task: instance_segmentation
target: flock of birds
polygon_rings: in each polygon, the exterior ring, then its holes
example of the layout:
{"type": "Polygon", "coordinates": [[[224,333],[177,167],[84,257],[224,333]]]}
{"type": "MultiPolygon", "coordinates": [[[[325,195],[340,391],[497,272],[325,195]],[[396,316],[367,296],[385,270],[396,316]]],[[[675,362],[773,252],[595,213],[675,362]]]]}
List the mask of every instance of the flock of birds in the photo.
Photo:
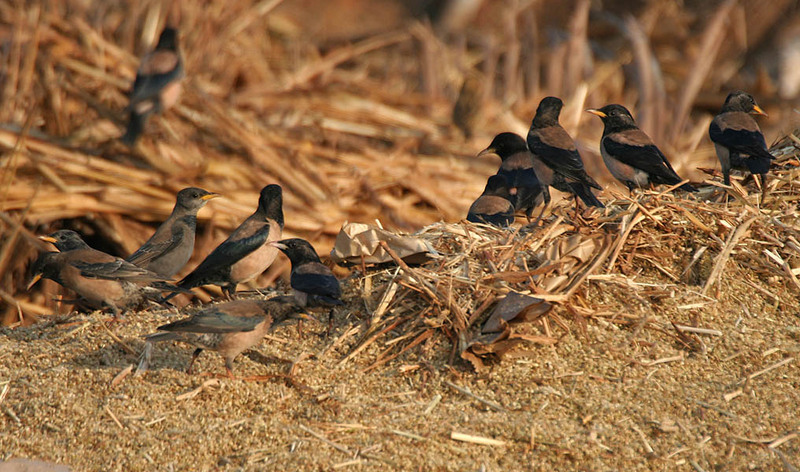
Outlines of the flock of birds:
{"type": "MultiPolygon", "coordinates": [[[[307,309],[329,309],[342,303],[340,283],[307,241],[297,238],[281,240],[284,223],[281,187],[272,183],[261,190],[256,211],[246,219],[190,273],[174,284],[172,278],[183,269],[194,251],[197,212],[210,200],[220,195],[193,186],[179,191],[173,212],[141,247],[125,260],[92,248],[76,232],[62,229],[40,239],[53,244],[58,251],[41,253],[33,264],[29,290],[40,278],[47,278],[75,292],[91,308],[110,308],[115,318],[149,300],[164,304],[175,295],[203,285],[218,285],[230,301],[202,308],[187,318],[158,327],[158,332],[145,336],[149,348],[154,342],[176,340],[196,346],[188,372],[202,349],[215,350],[223,356],[228,375],[233,376],[233,359],[260,341],[269,330],[289,322],[308,318],[307,309]],[[238,284],[253,280],[272,264],[280,250],[291,260],[290,282],[294,297],[279,296],[268,300],[233,300],[238,284]]],[[[502,226],[511,224],[517,211],[524,212],[529,221],[535,208],[544,201],[538,222],[550,201],[549,186],[572,195],[589,206],[604,207],[591,190],[603,188],[587,173],[572,138],[558,123],[562,100],[549,96],[540,103],[526,140],[513,133],[500,133],[480,155],[495,154],[503,160],[497,173],[489,178],[484,193],[471,206],[467,220],[502,226]]],[[[688,192],[696,190],[677,175],[661,151],[635,123],[629,111],[618,104],[588,111],[602,118],[605,127],[600,146],[602,157],[611,173],[631,190],[653,184],[673,185],[688,192]]],[[[163,111],[177,101],[184,72],[175,28],[165,27],[154,50],[143,58],[130,94],[129,123],[121,141],[133,147],[144,129],[149,115],[163,111]]],[[[762,134],[750,113],[764,114],[748,93],[734,92],[728,96],[720,114],[713,120],[710,130],[728,185],[730,168],[743,168],[765,177],[771,159],[762,134]]]]}
{"type": "MultiPolygon", "coordinates": [[[[509,132],[498,134],[487,148],[478,155],[498,155],[502,161],[496,175],[489,177],[484,192],[470,207],[467,220],[506,227],[515,221],[515,212],[523,211],[529,222],[535,207],[545,202],[535,224],[540,220],[550,200],[549,186],[573,196],[588,206],[603,208],[603,203],[593,194],[592,189],[603,189],[586,171],[581,157],[572,138],[558,122],[563,103],[558,97],[546,97],[539,104],[526,139],[509,132]]],[[[630,112],[623,105],[611,104],[598,109],[585,110],[599,117],[605,126],[600,144],[601,156],[610,173],[630,190],[661,184],[670,185],[687,192],[697,191],[693,186],[679,177],[665,156],[648,135],[638,128],[630,112]]],[[[720,112],[710,124],[709,135],[715,146],[722,170],[725,185],[730,185],[730,172],[732,168],[748,171],[759,176],[763,185],[773,157],[768,151],[763,134],[751,114],[766,115],[749,93],[736,91],[728,95],[720,112]]]]}

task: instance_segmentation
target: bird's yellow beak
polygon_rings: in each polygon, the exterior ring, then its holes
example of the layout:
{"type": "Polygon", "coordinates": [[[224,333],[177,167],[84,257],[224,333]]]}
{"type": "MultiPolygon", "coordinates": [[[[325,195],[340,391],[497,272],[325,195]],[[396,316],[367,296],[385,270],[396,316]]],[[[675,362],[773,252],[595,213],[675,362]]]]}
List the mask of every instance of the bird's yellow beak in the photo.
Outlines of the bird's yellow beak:
{"type": "Polygon", "coordinates": [[[607,117],[607,115],[601,111],[596,109],[586,109],[585,111],[592,114],[600,117],[603,118],[607,117]]]}
{"type": "Polygon", "coordinates": [[[757,105],[754,105],[753,109],[750,113],[755,115],[768,116],[768,114],[761,108],[757,105]]]}
{"type": "Polygon", "coordinates": [[[485,149],[478,153],[477,157],[482,157],[491,154],[496,154],[496,150],[492,147],[489,147],[485,149]]]}
{"type": "Polygon", "coordinates": [[[43,241],[55,244],[58,241],[54,238],[49,236],[38,236],[39,239],[43,241]]]}
{"type": "Polygon", "coordinates": [[[277,241],[274,241],[269,243],[270,246],[277,248],[281,250],[285,250],[289,247],[284,244],[277,241]]]}
{"type": "Polygon", "coordinates": [[[42,278],[42,274],[40,273],[34,275],[31,280],[28,284],[26,288],[28,291],[42,278]]]}
{"type": "Polygon", "coordinates": [[[214,193],[210,193],[199,198],[204,201],[216,198],[222,196],[219,194],[214,193]]]}

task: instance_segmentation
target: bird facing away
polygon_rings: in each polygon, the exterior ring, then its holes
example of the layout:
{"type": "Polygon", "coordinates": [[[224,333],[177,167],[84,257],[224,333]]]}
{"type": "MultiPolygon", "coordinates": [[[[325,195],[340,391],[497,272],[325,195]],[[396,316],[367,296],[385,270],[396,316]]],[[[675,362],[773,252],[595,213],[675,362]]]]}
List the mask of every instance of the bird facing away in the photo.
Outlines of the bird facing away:
{"type": "Polygon", "coordinates": [[[153,113],[159,113],[173,106],[178,100],[181,90],[181,80],[185,74],[183,62],[178,43],[178,33],[176,29],[171,27],[165,27],[160,35],[154,50],[143,57],[130,93],[130,102],[127,110],[129,114],[129,120],[126,132],[121,138],[122,142],[129,146],[133,146],[140,135],[144,130],[148,117],[153,113]]]}
{"type": "Polygon", "coordinates": [[[281,301],[252,299],[230,301],[205,308],[184,319],[158,327],[159,332],[144,337],[149,343],[172,340],[177,340],[197,347],[193,354],[187,372],[191,374],[194,362],[204,349],[216,351],[223,357],[228,376],[233,378],[233,361],[242,352],[258,344],[267,333],[282,325],[294,320],[310,319],[296,304],[281,301]]]}
{"type": "Polygon", "coordinates": [[[298,238],[293,238],[270,243],[281,251],[290,259],[292,268],[290,278],[290,283],[293,290],[295,299],[300,306],[322,306],[341,305],[341,288],[339,282],[328,267],[321,263],[319,256],[308,241],[298,238]]]}
{"type": "Polygon", "coordinates": [[[54,244],[60,252],[47,252],[40,255],[33,265],[32,278],[28,286],[28,290],[41,278],[50,279],[75,292],[95,308],[109,307],[116,318],[120,316],[121,311],[136,306],[144,300],[147,293],[147,285],[166,281],[157,274],[129,263],[121,259],[89,247],[76,232],[68,230],[60,230],[48,236],[43,236],[39,238],[54,244]]]}
{"type": "MultiPolygon", "coordinates": [[[[603,160],[611,174],[631,190],[655,184],[675,185],[683,180],[676,173],[664,155],[653,142],[648,135],[638,128],[630,112],[623,106],[616,104],[611,104],[598,109],[590,109],[586,111],[600,117],[605,125],[600,145],[600,149],[603,160]]],[[[688,183],[680,186],[681,190],[693,192],[698,191],[688,183]]]]}
{"type": "Polygon", "coordinates": [[[272,264],[278,253],[278,249],[268,244],[280,239],[284,223],[282,205],[282,191],[280,185],[272,184],[261,189],[257,210],[245,220],[190,273],[177,284],[181,288],[187,289],[203,285],[212,284],[220,286],[229,298],[235,293],[237,284],[246,282],[261,274],[272,264]]]}
{"type": "Polygon", "coordinates": [[[562,100],[556,97],[544,97],[538,106],[527,136],[527,144],[533,157],[534,167],[537,175],[543,184],[545,206],[549,205],[550,199],[549,187],[551,186],[559,191],[574,195],[576,199],[580,198],[586,206],[605,207],[592,192],[591,187],[602,191],[602,187],[585,171],[584,164],[572,138],[559,123],[559,117],[563,104],[562,100]]]}
{"type": "Polygon", "coordinates": [[[467,216],[468,221],[476,223],[485,223],[500,227],[506,227],[513,223],[515,218],[515,209],[511,201],[512,196],[509,193],[508,185],[505,177],[501,175],[494,175],[489,177],[486,186],[482,195],[472,203],[467,216]]]}
{"type": "Polygon", "coordinates": [[[542,186],[534,170],[532,157],[523,138],[517,134],[506,132],[496,135],[488,147],[479,153],[479,157],[492,154],[500,157],[501,161],[497,174],[505,177],[511,202],[516,210],[525,212],[529,221],[533,210],[542,200],[542,186]]]}
{"type": "Polygon", "coordinates": [[[175,205],[170,215],[159,227],[150,239],[145,242],[141,247],[126,259],[128,262],[156,273],[166,278],[170,278],[180,271],[189,260],[193,252],[195,240],[197,213],[209,200],[220,196],[197,187],[189,187],[178,192],[175,205]]]}
{"type": "Polygon", "coordinates": [[[755,114],[766,116],[768,115],[758,106],[751,95],[742,91],[735,91],[728,95],[719,114],[714,118],[709,127],[709,136],[714,143],[717,155],[721,165],[725,184],[730,186],[730,168],[748,170],[753,174],[759,174],[762,178],[762,186],[773,157],[767,149],[765,139],[757,123],[750,115],[755,114]]]}

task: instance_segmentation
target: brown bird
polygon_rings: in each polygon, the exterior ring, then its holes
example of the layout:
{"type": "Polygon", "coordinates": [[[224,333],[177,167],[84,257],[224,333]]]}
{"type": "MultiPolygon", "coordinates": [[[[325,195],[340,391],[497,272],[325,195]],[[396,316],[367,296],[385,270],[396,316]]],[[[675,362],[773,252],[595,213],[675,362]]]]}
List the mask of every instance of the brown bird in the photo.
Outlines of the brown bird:
{"type": "Polygon", "coordinates": [[[115,317],[119,317],[122,310],[134,307],[142,303],[150,291],[154,295],[163,291],[155,288],[149,290],[148,285],[164,282],[166,279],[152,272],[129,263],[121,259],[89,247],[76,232],[68,230],[60,230],[48,236],[40,236],[42,240],[53,243],[61,252],[47,252],[40,255],[33,265],[31,282],[27,285],[29,290],[40,278],[50,279],[73,291],[95,308],[107,307],[111,309],[115,317]]]}
{"type": "Polygon", "coordinates": [[[280,185],[272,184],[261,189],[257,210],[234,230],[229,237],[218,246],[189,274],[176,285],[184,289],[210,284],[218,285],[230,299],[235,293],[237,285],[251,280],[266,270],[274,262],[279,250],[268,243],[280,240],[284,223],[282,207],[282,191],[280,185]]]}
{"type": "Polygon", "coordinates": [[[187,372],[191,374],[193,365],[199,355],[204,349],[216,351],[223,357],[228,376],[234,379],[233,368],[233,361],[241,353],[259,343],[265,335],[276,328],[291,321],[311,318],[303,312],[301,308],[294,304],[275,300],[253,300],[230,301],[205,308],[195,313],[191,317],[158,327],[159,332],[144,337],[149,343],[174,340],[192,345],[197,348],[193,353],[187,372]]]}
{"type": "Polygon", "coordinates": [[[501,160],[501,164],[496,174],[505,177],[511,202],[515,210],[524,212],[529,222],[534,208],[542,201],[543,188],[534,170],[533,159],[524,139],[519,135],[508,132],[497,134],[488,147],[479,153],[479,157],[487,155],[497,155],[501,160]]]}
{"type": "Polygon", "coordinates": [[[190,258],[193,252],[195,240],[197,212],[211,199],[220,195],[195,187],[182,189],[177,195],[176,203],[170,216],[161,224],[152,237],[130,256],[126,260],[131,263],[156,273],[166,278],[170,278],[182,269],[190,258]]]}
{"type": "Polygon", "coordinates": [[[717,155],[721,165],[725,184],[730,186],[730,168],[748,170],[753,174],[760,174],[763,186],[774,156],[768,151],[764,137],[757,123],[750,115],[754,114],[768,116],[758,105],[751,95],[742,91],[735,91],[728,95],[720,112],[713,120],[709,127],[709,136],[714,143],[717,155]]]}
{"type": "Polygon", "coordinates": [[[153,113],[159,113],[173,106],[178,100],[181,90],[181,80],[185,75],[182,58],[178,43],[178,33],[176,29],[171,27],[165,27],[160,35],[154,50],[145,56],[141,62],[130,95],[130,103],[128,107],[129,121],[125,134],[121,137],[121,141],[128,146],[133,146],[144,129],[148,117],[153,113]]]}
{"type": "Polygon", "coordinates": [[[562,100],[556,97],[544,97],[538,106],[527,136],[527,144],[533,157],[533,165],[536,173],[543,185],[545,207],[550,203],[549,187],[575,196],[577,209],[577,198],[581,199],[586,206],[605,207],[592,192],[591,187],[602,191],[602,187],[585,171],[584,164],[572,138],[559,123],[560,112],[563,106],[562,100]]]}
{"type": "Polygon", "coordinates": [[[515,209],[511,201],[512,196],[510,195],[506,178],[501,175],[492,175],[488,180],[484,192],[479,198],[475,200],[468,211],[467,220],[471,222],[489,224],[500,227],[506,227],[513,223],[515,218],[515,209]]]}
{"type": "MultiPolygon", "coordinates": [[[[606,165],[611,174],[631,190],[655,184],[675,185],[683,180],[676,173],[664,155],[653,142],[648,135],[639,129],[629,111],[621,105],[611,104],[599,109],[590,109],[586,111],[600,117],[605,125],[600,146],[601,154],[606,165]]],[[[681,190],[692,192],[698,191],[688,183],[680,186],[681,190]]]]}
{"type": "Polygon", "coordinates": [[[290,283],[293,290],[295,299],[300,306],[322,306],[341,305],[341,288],[339,282],[328,267],[321,263],[319,256],[309,242],[299,238],[293,238],[271,243],[275,247],[282,251],[290,259],[292,267],[290,278],[290,283]]]}

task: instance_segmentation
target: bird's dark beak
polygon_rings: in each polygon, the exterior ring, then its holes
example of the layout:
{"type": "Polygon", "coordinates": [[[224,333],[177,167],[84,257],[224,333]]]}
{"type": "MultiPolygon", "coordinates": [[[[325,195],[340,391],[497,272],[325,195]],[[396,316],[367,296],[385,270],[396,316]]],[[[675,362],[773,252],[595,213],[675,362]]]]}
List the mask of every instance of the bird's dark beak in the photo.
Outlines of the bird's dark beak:
{"type": "Polygon", "coordinates": [[[593,114],[600,117],[600,118],[604,118],[608,116],[603,112],[599,110],[595,109],[586,109],[585,111],[589,113],[593,114]]]}
{"type": "Polygon", "coordinates": [[[477,157],[482,157],[491,154],[496,154],[496,150],[492,147],[488,147],[480,152],[481,153],[478,153],[477,157]]]}
{"type": "Polygon", "coordinates": [[[284,244],[276,241],[273,241],[268,244],[279,249],[280,250],[286,250],[287,248],[288,247],[284,244]]]}
{"type": "Polygon", "coordinates": [[[750,113],[755,115],[759,115],[767,117],[768,115],[764,110],[757,105],[754,105],[753,109],[750,113]]]}
{"type": "Polygon", "coordinates": [[[28,291],[42,278],[42,274],[40,273],[34,275],[31,280],[28,284],[26,288],[27,292],[28,291]]]}
{"type": "Polygon", "coordinates": [[[56,239],[50,236],[38,236],[39,239],[43,241],[55,244],[57,241],[56,239]]]}
{"type": "Polygon", "coordinates": [[[204,201],[205,201],[219,197],[222,195],[214,193],[209,193],[199,198],[204,201]]]}

